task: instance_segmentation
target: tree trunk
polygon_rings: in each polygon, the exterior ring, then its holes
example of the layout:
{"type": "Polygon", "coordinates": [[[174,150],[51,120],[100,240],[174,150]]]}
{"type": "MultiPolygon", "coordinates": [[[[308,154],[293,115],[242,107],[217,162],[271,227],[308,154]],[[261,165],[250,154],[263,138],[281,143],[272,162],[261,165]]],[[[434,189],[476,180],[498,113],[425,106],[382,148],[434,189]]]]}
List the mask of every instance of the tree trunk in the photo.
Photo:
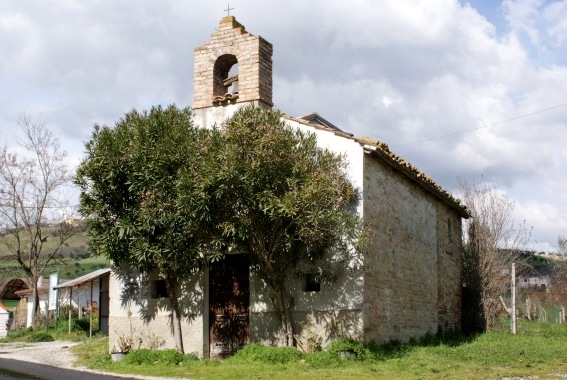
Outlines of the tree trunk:
{"type": "Polygon", "coordinates": [[[280,311],[282,326],[284,330],[285,336],[285,342],[286,346],[294,346],[293,335],[293,326],[289,302],[289,297],[286,290],[284,285],[282,284],[280,285],[276,285],[276,292],[280,306],[280,311]]]}
{"type": "Polygon", "coordinates": [[[184,350],[182,334],[181,327],[181,316],[178,299],[178,280],[176,276],[170,273],[166,274],[166,284],[170,301],[172,326],[174,338],[174,342],[177,350],[184,354],[184,350]]]}
{"type": "Polygon", "coordinates": [[[39,306],[39,297],[38,292],[37,279],[33,275],[31,279],[32,281],[32,305],[31,322],[31,326],[35,327],[36,315],[37,317],[39,306]]]}

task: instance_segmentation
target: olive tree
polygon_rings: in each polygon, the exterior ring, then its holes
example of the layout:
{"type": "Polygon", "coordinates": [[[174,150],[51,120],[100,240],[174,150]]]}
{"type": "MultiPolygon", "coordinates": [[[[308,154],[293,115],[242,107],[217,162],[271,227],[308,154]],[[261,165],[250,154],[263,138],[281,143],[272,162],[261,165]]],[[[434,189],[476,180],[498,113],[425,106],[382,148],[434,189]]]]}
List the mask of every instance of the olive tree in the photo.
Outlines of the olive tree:
{"type": "Polygon", "coordinates": [[[200,179],[208,170],[208,142],[210,131],[193,126],[191,111],[171,105],[165,109],[159,106],[143,112],[131,111],[118,121],[114,127],[95,126],[91,139],[86,143],[86,155],[79,167],[74,181],[81,187],[80,211],[87,220],[87,229],[92,250],[105,255],[116,265],[124,264],[143,273],[157,272],[165,280],[170,304],[172,327],[176,349],[184,351],[181,331],[180,288],[180,279],[194,272],[205,259],[206,246],[215,240],[209,236],[214,228],[208,228],[207,198],[200,179]]]}
{"type": "Polygon", "coordinates": [[[358,196],[347,174],[347,162],[345,157],[317,146],[316,136],[292,128],[282,121],[280,113],[271,109],[248,106],[237,111],[234,116],[220,126],[220,137],[215,148],[218,166],[214,173],[215,178],[210,185],[213,198],[223,206],[216,208],[223,213],[217,217],[230,248],[248,254],[253,270],[265,283],[274,295],[275,303],[280,315],[286,343],[293,345],[293,323],[290,310],[293,304],[286,279],[300,272],[307,272],[323,281],[333,281],[338,275],[339,268],[354,267],[361,263],[355,259],[363,248],[363,226],[355,212],[358,196]],[[330,266],[328,261],[334,259],[338,266],[330,266]]]}

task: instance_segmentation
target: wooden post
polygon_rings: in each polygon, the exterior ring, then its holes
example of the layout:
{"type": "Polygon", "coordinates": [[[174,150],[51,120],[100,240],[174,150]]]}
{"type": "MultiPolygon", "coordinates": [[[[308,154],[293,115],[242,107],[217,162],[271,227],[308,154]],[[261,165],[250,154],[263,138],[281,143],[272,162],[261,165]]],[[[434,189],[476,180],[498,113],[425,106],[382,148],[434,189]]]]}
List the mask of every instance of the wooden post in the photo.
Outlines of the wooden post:
{"type": "Polygon", "coordinates": [[[47,333],[48,331],[48,325],[49,309],[49,301],[50,300],[46,299],[45,304],[46,321],[46,327],[45,325],[46,331],[47,333]]]}
{"type": "Polygon", "coordinates": [[[70,291],[69,302],[69,315],[68,328],[68,332],[69,336],[71,333],[71,329],[72,313],[72,287],[73,286],[69,287],[70,291]]]}
{"type": "Polygon", "coordinates": [[[90,283],[90,313],[89,311],[90,320],[89,337],[91,337],[92,339],[93,325],[93,309],[94,311],[93,304],[93,280],[91,280],[90,283]]]}
{"type": "Polygon", "coordinates": [[[512,319],[511,330],[512,334],[516,334],[516,315],[515,294],[515,289],[516,285],[515,276],[515,263],[512,263],[511,276],[511,315],[512,319]]]}

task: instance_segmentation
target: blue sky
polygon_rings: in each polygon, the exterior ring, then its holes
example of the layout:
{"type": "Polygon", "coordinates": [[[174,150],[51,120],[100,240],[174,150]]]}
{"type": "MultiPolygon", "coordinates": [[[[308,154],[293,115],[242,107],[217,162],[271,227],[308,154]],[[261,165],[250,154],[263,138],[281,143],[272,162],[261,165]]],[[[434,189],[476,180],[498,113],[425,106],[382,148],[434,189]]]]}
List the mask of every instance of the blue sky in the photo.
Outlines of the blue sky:
{"type": "MultiPolygon", "coordinates": [[[[249,32],[262,36],[274,44],[274,101],[279,109],[296,117],[315,111],[348,132],[380,139],[447,189],[455,193],[458,177],[467,180],[483,178],[499,185],[516,203],[516,219],[533,227],[531,246],[538,250],[553,250],[559,235],[567,235],[567,105],[540,112],[567,102],[567,1],[512,0],[459,2],[455,0],[389,0],[313,1],[232,0],[233,13],[249,32]],[[486,128],[482,126],[515,119],[486,128]]],[[[58,136],[69,153],[69,165],[77,165],[94,123],[111,125],[131,108],[144,109],[156,104],[192,104],[193,49],[208,39],[225,13],[226,1],[188,2],[169,0],[96,0],[85,2],[66,0],[8,0],[0,2],[0,141],[12,146],[16,122],[22,112],[43,117],[58,136]]]]}

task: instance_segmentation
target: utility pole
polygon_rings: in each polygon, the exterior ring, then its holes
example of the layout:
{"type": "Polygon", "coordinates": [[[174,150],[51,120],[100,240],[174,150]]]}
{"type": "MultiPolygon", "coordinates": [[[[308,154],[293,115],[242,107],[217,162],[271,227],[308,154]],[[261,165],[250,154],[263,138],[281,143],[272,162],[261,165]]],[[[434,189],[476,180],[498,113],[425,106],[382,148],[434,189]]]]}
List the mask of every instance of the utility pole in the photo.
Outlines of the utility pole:
{"type": "Polygon", "coordinates": [[[516,281],[515,278],[515,263],[512,263],[511,276],[511,319],[512,317],[511,330],[512,334],[516,334],[516,315],[515,294],[516,281]]]}

